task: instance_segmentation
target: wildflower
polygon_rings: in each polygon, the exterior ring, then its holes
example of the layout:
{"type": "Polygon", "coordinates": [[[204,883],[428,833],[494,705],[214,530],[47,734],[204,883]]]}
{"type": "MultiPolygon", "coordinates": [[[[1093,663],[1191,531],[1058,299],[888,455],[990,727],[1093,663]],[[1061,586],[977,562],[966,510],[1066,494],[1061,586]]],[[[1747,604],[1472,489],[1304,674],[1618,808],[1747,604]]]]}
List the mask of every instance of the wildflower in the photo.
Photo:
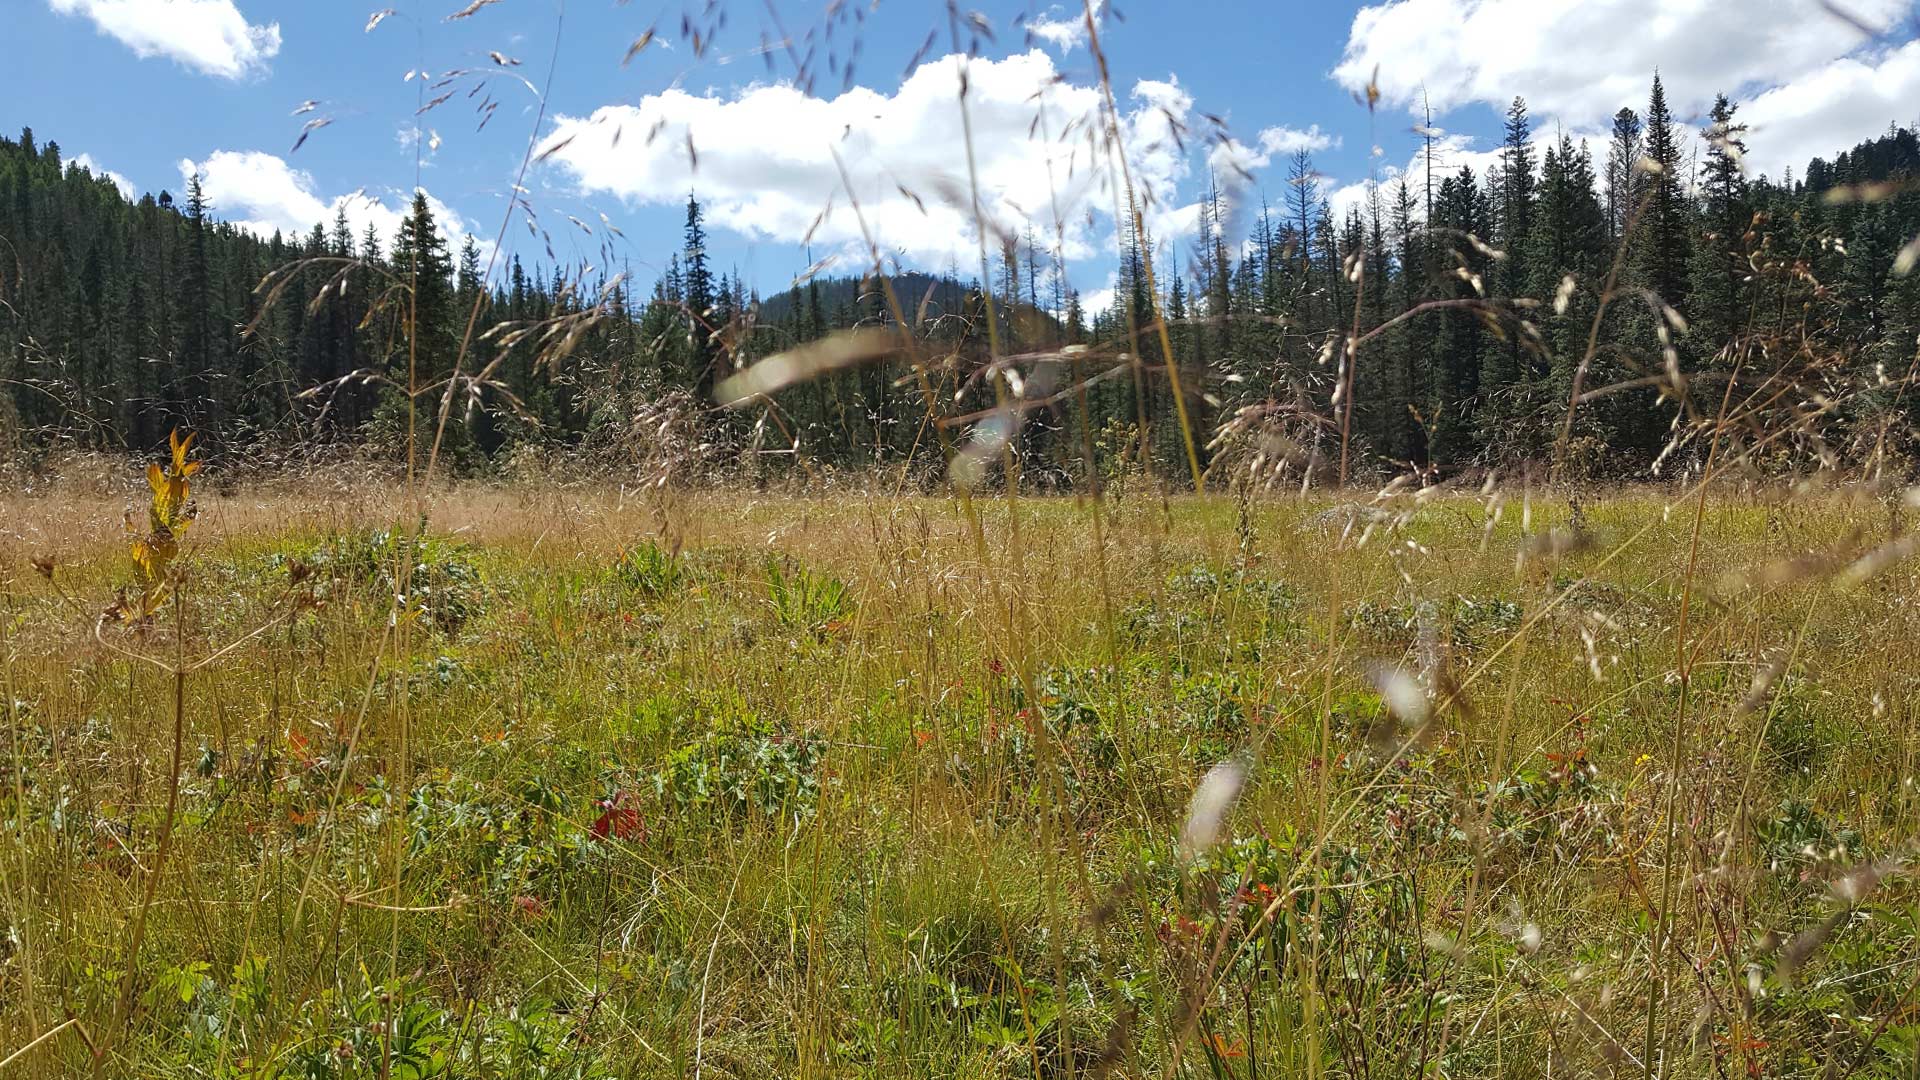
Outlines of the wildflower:
{"type": "Polygon", "coordinates": [[[637,839],[642,841],[646,840],[646,830],[638,808],[631,792],[622,790],[610,798],[596,801],[595,805],[601,812],[591,826],[593,836],[604,839],[610,837],[620,840],[637,839]]]}
{"type": "Polygon", "coordinates": [[[1229,1044],[1220,1033],[1211,1033],[1208,1038],[1208,1044],[1215,1054],[1222,1058],[1240,1058],[1246,1056],[1245,1043],[1229,1044]]]}

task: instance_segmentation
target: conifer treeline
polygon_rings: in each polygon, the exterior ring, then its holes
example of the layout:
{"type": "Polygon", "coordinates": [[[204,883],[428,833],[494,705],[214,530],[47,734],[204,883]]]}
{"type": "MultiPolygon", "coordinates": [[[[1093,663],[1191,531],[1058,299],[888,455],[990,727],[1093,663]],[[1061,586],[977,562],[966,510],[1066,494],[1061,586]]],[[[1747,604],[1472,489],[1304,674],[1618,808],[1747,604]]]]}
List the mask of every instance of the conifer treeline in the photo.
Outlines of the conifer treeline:
{"type": "Polygon", "coordinates": [[[627,437],[635,414],[674,398],[712,444],[856,467],[941,454],[921,380],[891,364],[848,368],[783,391],[760,423],[707,408],[716,380],[759,357],[848,327],[905,320],[950,360],[934,388],[938,413],[965,413],[995,400],[983,378],[990,309],[1001,355],[1070,352],[1077,362],[1030,365],[1027,394],[1053,403],[1029,411],[1019,446],[1035,475],[1078,476],[1087,445],[1101,458],[1138,454],[1141,430],[1167,473],[1183,457],[1172,387],[1154,319],[1163,319],[1199,441],[1235,408],[1284,401],[1349,430],[1356,461],[1443,468],[1541,457],[1555,444],[1574,388],[1627,387],[1581,406],[1574,442],[1592,470],[1628,475],[1655,460],[1669,437],[1675,405],[1659,400],[1663,371],[1722,376],[1742,355],[1727,345],[1763,326],[1796,326],[1837,362],[1826,374],[1858,382],[1840,421],[1909,433],[1902,393],[1874,393],[1911,370],[1920,326],[1920,280],[1899,253],[1920,231],[1920,137],[1904,127],[1784,178],[1749,178],[1741,167],[1745,131],[1732,101],[1717,99],[1694,160],[1656,78],[1645,113],[1621,109],[1605,148],[1558,136],[1538,156],[1524,102],[1514,99],[1498,164],[1484,173],[1436,168],[1399,177],[1337,216],[1305,152],[1294,155],[1284,195],[1232,230],[1225,199],[1203,200],[1198,235],[1169,254],[1124,224],[1114,303],[1091,316],[1042,242],[1008,237],[991,284],[904,273],[886,281],[815,277],[764,299],[709,260],[699,203],[689,199],[683,246],[648,292],[600,267],[588,283],[511,258],[488,290],[472,239],[452,253],[422,196],[393,237],[354,232],[343,215],[303,236],[262,238],[218,220],[197,187],[128,202],[111,184],[63,161],[57,144],[0,140],[0,427],[27,443],[146,449],[179,424],[232,452],[267,440],[320,439],[399,447],[406,426],[406,386],[424,387],[415,404],[432,416],[478,305],[465,373],[485,372],[484,386],[460,385],[446,444],[456,465],[479,470],[517,445],[627,437]],[[1365,338],[1344,390],[1340,343],[1365,338]],[[1610,277],[1616,297],[1594,335],[1597,300],[1610,277]],[[1068,385],[1087,378],[1085,420],[1068,385]]]}

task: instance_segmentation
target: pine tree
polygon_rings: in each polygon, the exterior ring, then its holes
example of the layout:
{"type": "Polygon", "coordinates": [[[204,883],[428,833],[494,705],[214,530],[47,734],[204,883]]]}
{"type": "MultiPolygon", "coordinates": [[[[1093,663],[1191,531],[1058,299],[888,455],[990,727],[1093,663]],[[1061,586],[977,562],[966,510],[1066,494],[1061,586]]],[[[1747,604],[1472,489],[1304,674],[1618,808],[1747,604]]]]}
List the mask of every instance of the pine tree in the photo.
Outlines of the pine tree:
{"type": "Polygon", "coordinates": [[[1688,337],[1715,346],[1730,339],[1745,321],[1751,298],[1747,235],[1753,219],[1742,162],[1746,147],[1742,138],[1747,128],[1734,120],[1737,108],[1724,94],[1717,97],[1710,113],[1710,125],[1701,133],[1707,147],[1692,271],[1693,296],[1689,311],[1695,327],[1688,337]]]}
{"type": "Polygon", "coordinates": [[[1545,308],[1539,317],[1548,353],[1544,369],[1536,363],[1532,377],[1551,376],[1539,397],[1540,405],[1557,409],[1571,391],[1572,373],[1581,359],[1597,293],[1607,269],[1608,245],[1606,213],[1595,191],[1596,179],[1589,150],[1563,133],[1544,157],[1533,232],[1527,244],[1531,275],[1529,294],[1565,305],[1564,310],[1545,308]],[[1571,278],[1570,287],[1563,293],[1562,283],[1571,278]]]}
{"type": "Polygon", "coordinates": [[[202,416],[196,402],[213,402],[211,378],[215,373],[213,350],[211,277],[208,253],[209,208],[198,173],[189,176],[186,215],[187,241],[185,264],[180,282],[178,307],[185,314],[180,354],[176,357],[168,393],[170,411],[195,427],[215,428],[222,420],[221,416],[202,416]]]}
{"type": "Polygon", "coordinates": [[[1501,214],[1497,242],[1508,253],[1503,265],[1502,291],[1511,296],[1522,295],[1528,281],[1528,270],[1525,247],[1531,236],[1535,194],[1534,155],[1530,141],[1531,131],[1524,99],[1515,97],[1508,109],[1501,155],[1501,214]]]}
{"type": "MultiPolygon", "coordinates": [[[[422,465],[435,438],[437,419],[458,346],[454,324],[453,265],[425,194],[418,190],[394,240],[391,264],[408,291],[406,307],[391,314],[397,322],[396,346],[386,365],[390,385],[375,412],[375,434],[381,442],[394,447],[408,445],[410,423],[413,446],[422,465]],[[413,401],[413,416],[408,416],[408,395],[429,387],[437,387],[437,392],[419,394],[413,401]]],[[[456,466],[471,465],[472,442],[466,424],[462,423],[465,387],[455,387],[441,455],[456,466]]]]}
{"type": "Polygon", "coordinates": [[[687,204],[682,258],[683,292],[681,299],[686,315],[687,336],[687,383],[703,401],[709,399],[717,374],[713,330],[714,282],[709,268],[701,205],[691,194],[687,204]]]}
{"type": "Polygon", "coordinates": [[[1623,107],[1615,114],[1606,168],[1606,208],[1609,238],[1616,243],[1625,242],[1637,208],[1645,174],[1638,165],[1643,153],[1643,143],[1640,119],[1632,109],[1623,107]]]}
{"type": "Polygon", "coordinates": [[[1652,173],[1647,180],[1645,223],[1636,230],[1634,251],[1641,284],[1674,308],[1684,308],[1688,292],[1690,212],[1680,178],[1681,150],[1659,76],[1654,77],[1645,127],[1646,158],[1652,173]]]}
{"type": "MultiPolygon", "coordinates": [[[[1431,349],[1433,384],[1426,411],[1434,428],[1432,458],[1442,464],[1458,464],[1474,452],[1481,392],[1481,358],[1484,348],[1485,326],[1475,312],[1454,308],[1437,313],[1431,349]]],[[[1467,278],[1488,272],[1489,259],[1461,237],[1486,235],[1491,214],[1490,204],[1472,169],[1464,166],[1458,173],[1442,180],[1438,190],[1433,228],[1436,239],[1445,238],[1449,248],[1448,260],[1460,273],[1447,273],[1439,278],[1441,299],[1472,300],[1480,296],[1467,278]]]]}
{"type": "Polygon", "coordinates": [[[1310,154],[1303,148],[1294,153],[1289,166],[1287,201],[1292,230],[1293,253],[1300,282],[1301,303],[1295,314],[1299,323],[1311,334],[1325,329],[1327,322],[1320,294],[1316,287],[1313,260],[1316,253],[1315,208],[1321,205],[1321,192],[1310,154]]]}
{"type": "MultiPolygon", "coordinates": [[[[1424,358],[1425,335],[1416,332],[1409,323],[1395,329],[1382,347],[1393,360],[1391,417],[1398,434],[1393,450],[1404,460],[1423,466],[1431,459],[1423,423],[1432,391],[1424,358]]],[[[1408,185],[1403,177],[1394,185],[1390,227],[1395,253],[1392,308],[1397,312],[1407,312],[1423,299],[1427,260],[1425,227],[1415,216],[1415,201],[1408,185]]]]}

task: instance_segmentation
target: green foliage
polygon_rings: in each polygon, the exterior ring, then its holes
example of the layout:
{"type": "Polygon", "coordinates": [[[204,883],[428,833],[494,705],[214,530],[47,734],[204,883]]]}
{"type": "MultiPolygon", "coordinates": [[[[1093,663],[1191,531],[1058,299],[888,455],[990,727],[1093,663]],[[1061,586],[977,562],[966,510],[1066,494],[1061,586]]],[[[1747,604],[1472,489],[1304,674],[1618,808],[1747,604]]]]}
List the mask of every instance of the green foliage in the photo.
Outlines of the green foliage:
{"type": "Polygon", "coordinates": [[[1822,714],[1817,693],[1803,678],[1788,676],[1781,679],[1766,713],[1765,747],[1774,766],[1785,774],[1806,774],[1837,742],[1838,734],[1822,714]]]}
{"type": "Polygon", "coordinates": [[[768,559],[764,572],[769,602],[777,621],[786,628],[819,636],[835,629],[853,612],[853,598],[849,586],[841,580],[800,565],[784,565],[780,559],[768,559]]]}
{"type": "Polygon", "coordinates": [[[301,560],[324,581],[333,581],[359,599],[378,602],[400,595],[406,598],[402,610],[407,617],[418,618],[446,635],[457,635],[465,624],[486,609],[487,594],[477,561],[464,545],[428,535],[416,537],[403,531],[385,529],[337,534],[322,540],[301,556],[274,555],[268,565],[277,568],[301,560]]]}
{"type": "Polygon", "coordinates": [[[1789,796],[1781,800],[1772,814],[1761,818],[1755,825],[1756,835],[1771,867],[1775,869],[1801,869],[1849,861],[1859,856],[1860,836],[1851,830],[1833,825],[1815,808],[1803,800],[1789,796]]]}
{"type": "Polygon", "coordinates": [[[1122,625],[1131,642],[1167,654],[1183,666],[1201,660],[1198,647],[1203,642],[1219,643],[1218,629],[1224,625],[1235,629],[1236,651],[1248,657],[1256,657],[1280,643],[1297,638],[1304,628],[1299,619],[1298,597],[1290,584],[1262,577],[1242,569],[1221,569],[1205,564],[1196,564],[1167,575],[1160,597],[1143,597],[1128,605],[1121,614],[1122,625]]]}
{"type": "Polygon", "coordinates": [[[656,541],[649,539],[623,550],[614,568],[615,578],[624,589],[649,601],[656,601],[673,593],[683,584],[685,569],[677,553],[663,549],[656,541]]]}
{"type": "Polygon", "coordinates": [[[805,733],[778,729],[763,723],[750,723],[732,731],[714,732],[673,750],[655,776],[655,788],[668,804],[683,813],[712,806],[733,815],[754,814],[764,817],[803,816],[811,813],[820,792],[820,764],[826,753],[825,741],[805,733]]]}
{"type": "Polygon", "coordinates": [[[1424,635],[1436,641],[1445,641],[1458,648],[1468,648],[1487,642],[1500,640],[1521,624],[1524,613],[1518,603],[1502,597],[1473,597],[1458,595],[1443,600],[1400,605],[1385,605],[1365,599],[1354,606],[1349,617],[1351,628],[1366,639],[1379,642],[1410,642],[1424,635]]]}

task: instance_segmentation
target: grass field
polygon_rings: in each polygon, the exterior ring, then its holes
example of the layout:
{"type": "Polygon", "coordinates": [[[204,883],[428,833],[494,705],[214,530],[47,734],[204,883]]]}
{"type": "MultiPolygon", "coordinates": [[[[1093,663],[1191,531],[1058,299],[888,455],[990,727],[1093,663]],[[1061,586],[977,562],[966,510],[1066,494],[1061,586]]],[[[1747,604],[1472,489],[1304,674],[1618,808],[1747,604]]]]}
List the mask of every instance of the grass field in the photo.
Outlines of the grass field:
{"type": "Polygon", "coordinates": [[[399,491],[287,487],[199,497],[170,588],[144,626],[99,620],[134,571],[120,522],[125,498],[56,492],[0,498],[0,706],[5,712],[5,834],[0,839],[0,1076],[460,1077],[1920,1075],[1920,911],[1912,879],[1920,584],[1893,498],[1834,491],[1780,497],[1627,490],[1584,497],[1473,494],[1076,500],[815,499],[480,487],[435,495],[426,533],[399,491]]]}

